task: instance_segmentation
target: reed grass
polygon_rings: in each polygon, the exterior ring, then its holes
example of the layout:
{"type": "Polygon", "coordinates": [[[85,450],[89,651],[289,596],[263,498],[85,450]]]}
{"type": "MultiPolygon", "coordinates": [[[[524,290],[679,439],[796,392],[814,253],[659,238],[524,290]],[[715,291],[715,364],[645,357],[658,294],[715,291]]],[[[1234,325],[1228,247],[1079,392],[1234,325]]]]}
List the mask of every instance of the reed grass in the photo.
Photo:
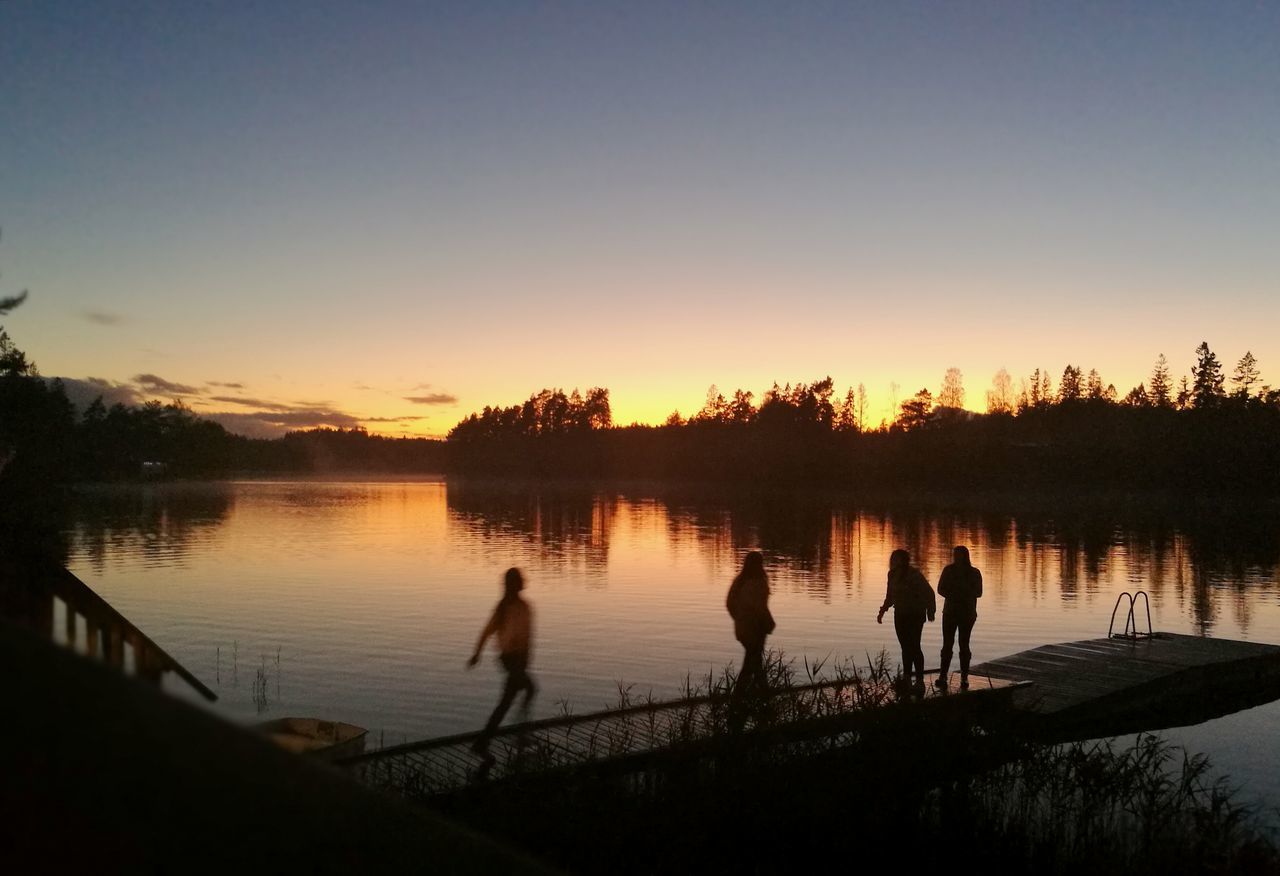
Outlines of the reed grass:
{"type": "Polygon", "coordinates": [[[1215,778],[1208,758],[1182,749],[1153,734],[1142,734],[1128,747],[1118,747],[1114,739],[1033,748],[1017,760],[932,791],[920,814],[927,830],[980,849],[984,858],[1045,873],[1110,872],[1143,873],[1280,872],[1280,855],[1258,818],[1257,808],[1245,802],[1224,777],[1215,778]]]}
{"type": "MultiPolygon", "coordinates": [[[[864,732],[858,720],[841,732],[841,719],[893,706],[903,697],[894,666],[884,653],[861,662],[794,660],[773,652],[766,659],[769,694],[751,697],[738,690],[731,668],[683,680],[681,695],[698,703],[640,712],[643,721],[612,722],[607,714],[574,732],[560,727],[532,734],[505,749],[499,772],[511,781],[481,784],[447,804],[447,811],[476,827],[502,835],[572,872],[784,872],[828,866],[833,855],[850,866],[921,870],[955,868],[1034,874],[1099,873],[1280,873],[1280,853],[1257,813],[1225,780],[1215,778],[1209,760],[1147,733],[1126,747],[1111,740],[1055,746],[1025,744],[992,731],[926,719],[888,722],[888,732],[864,732]],[[667,757],[659,769],[640,768],[610,776],[592,772],[593,764],[647,747],[664,747],[668,753],[692,752],[689,758],[667,757]],[[810,737],[771,732],[816,722],[824,732],[810,737]]],[[[613,712],[656,704],[652,692],[619,683],[613,712]]],[[[560,703],[561,714],[573,715],[570,703],[560,703]]]]}

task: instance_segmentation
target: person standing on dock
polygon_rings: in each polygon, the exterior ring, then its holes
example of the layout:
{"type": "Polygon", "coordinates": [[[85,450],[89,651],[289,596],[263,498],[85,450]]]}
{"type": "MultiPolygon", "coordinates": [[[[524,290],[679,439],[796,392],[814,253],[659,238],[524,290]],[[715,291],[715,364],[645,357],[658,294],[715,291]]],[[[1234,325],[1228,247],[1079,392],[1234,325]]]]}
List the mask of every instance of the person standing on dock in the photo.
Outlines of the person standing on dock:
{"type": "Polygon", "coordinates": [[[767,680],[763,664],[763,654],[766,637],[775,630],[776,624],[768,606],[769,588],[762,552],[752,551],[747,554],[741,571],[732,582],[725,602],[733,623],[735,636],[744,648],[743,664],[734,689],[744,694],[751,687],[766,688],[767,680]]]}
{"type": "Polygon", "coordinates": [[[906,684],[911,685],[913,669],[916,674],[916,687],[924,688],[924,658],[920,642],[925,621],[934,621],[936,610],[936,599],[933,589],[918,568],[911,566],[909,552],[899,548],[891,553],[886,596],[877,616],[877,623],[881,623],[888,609],[893,607],[895,631],[901,648],[904,679],[906,684]]]}
{"type": "Polygon", "coordinates": [[[967,689],[971,654],[970,647],[970,636],[977,619],[976,602],[982,595],[983,585],[981,571],[972,565],[967,547],[957,545],[953,550],[953,562],[945,567],[940,577],[937,592],[945,599],[943,613],[943,645],[941,651],[940,674],[934,685],[945,690],[947,686],[947,676],[953,652],[953,646],[957,630],[959,631],[959,650],[961,677],[960,688],[967,689]]]}
{"type": "Polygon", "coordinates": [[[507,675],[502,695],[480,736],[473,745],[473,751],[486,756],[491,739],[518,694],[525,692],[522,708],[526,715],[537,688],[528,672],[532,635],[532,608],[520,595],[524,587],[523,577],[519,569],[514,567],[507,570],[504,580],[504,594],[482,632],[467,666],[471,669],[478,663],[483,646],[490,636],[496,636],[499,650],[499,659],[507,675]]]}

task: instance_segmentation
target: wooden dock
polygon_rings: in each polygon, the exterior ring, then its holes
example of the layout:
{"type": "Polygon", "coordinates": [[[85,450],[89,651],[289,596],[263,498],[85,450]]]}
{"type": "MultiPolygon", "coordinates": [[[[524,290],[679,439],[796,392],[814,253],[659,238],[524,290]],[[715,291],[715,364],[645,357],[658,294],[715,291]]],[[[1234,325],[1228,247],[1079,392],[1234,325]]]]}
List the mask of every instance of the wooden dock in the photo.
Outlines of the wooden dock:
{"type": "Polygon", "coordinates": [[[471,751],[478,732],[432,739],[371,751],[341,763],[366,784],[416,799],[438,800],[506,780],[562,782],[609,776],[641,789],[678,771],[702,770],[729,752],[768,751],[788,757],[806,757],[849,747],[873,736],[881,742],[914,733],[934,734],[980,726],[1039,741],[1058,742],[1104,737],[1196,723],[1280,698],[1280,646],[1161,633],[1047,645],[972,667],[969,690],[960,690],[958,673],[952,673],[944,690],[928,684],[924,694],[858,678],[785,688],[754,699],[747,715],[733,711],[743,706],[728,696],[705,696],[509,725],[492,740],[490,760],[471,751]]]}
{"type": "Polygon", "coordinates": [[[974,666],[973,676],[1029,684],[1013,699],[1014,708],[1028,717],[1023,729],[1036,737],[1054,741],[1104,737],[1198,723],[1280,698],[1280,646],[1166,633],[1145,636],[1122,636],[1047,645],[974,666]]]}
{"type": "Polygon", "coordinates": [[[891,683],[848,679],[788,687],[742,702],[725,695],[695,697],[508,725],[492,739],[488,761],[471,750],[479,732],[423,740],[376,750],[339,762],[366,784],[416,799],[441,799],[476,786],[516,778],[526,781],[575,777],[619,777],[639,789],[673,770],[688,769],[720,756],[729,748],[828,750],[854,744],[862,734],[891,732],[906,726],[968,725],[1009,711],[1009,698],[1022,684],[995,678],[982,680],[962,695],[951,695],[930,686],[922,693],[903,691],[891,683]]]}

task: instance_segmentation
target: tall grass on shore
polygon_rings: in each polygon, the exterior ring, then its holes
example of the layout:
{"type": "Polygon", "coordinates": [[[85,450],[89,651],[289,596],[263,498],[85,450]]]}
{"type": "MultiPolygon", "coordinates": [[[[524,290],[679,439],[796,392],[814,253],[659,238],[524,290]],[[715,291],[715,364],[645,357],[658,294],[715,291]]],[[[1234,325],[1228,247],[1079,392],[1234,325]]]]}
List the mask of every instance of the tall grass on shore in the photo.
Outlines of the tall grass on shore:
{"type": "Polygon", "coordinates": [[[1208,758],[1194,755],[1152,734],[1141,734],[1129,747],[1119,748],[1113,740],[1035,747],[1013,762],[933,790],[920,810],[923,831],[958,843],[990,862],[1047,873],[1110,872],[1143,873],[1280,872],[1280,854],[1261,828],[1254,808],[1244,803],[1224,778],[1213,779],[1208,758]]]}
{"type": "Polygon", "coordinates": [[[1128,747],[1107,741],[1051,746],[1025,743],[995,727],[985,729],[923,709],[907,709],[881,723],[902,696],[886,654],[860,664],[796,661],[768,654],[769,696],[742,696],[731,669],[684,681],[685,702],[659,704],[621,683],[614,713],[644,719],[614,722],[605,714],[572,732],[552,726],[507,749],[500,774],[511,781],[483,782],[438,803],[452,816],[516,843],[572,872],[790,872],[828,866],[833,850],[863,865],[922,871],[959,865],[995,873],[1280,873],[1280,853],[1252,809],[1224,781],[1213,778],[1209,761],[1147,734],[1128,747]],[[674,756],[628,772],[595,771],[594,764],[665,744],[674,756]]]}
{"type": "MultiPolygon", "coordinates": [[[[605,711],[582,717],[575,723],[507,735],[494,746],[500,763],[494,774],[510,777],[539,774],[551,770],[587,766],[598,761],[660,750],[674,750],[727,743],[747,732],[758,734],[817,721],[850,716],[897,702],[902,693],[894,683],[894,671],[886,653],[867,658],[864,666],[848,660],[835,663],[802,661],[803,670],[781,652],[771,651],[765,656],[767,691],[740,691],[731,666],[697,679],[686,675],[677,700],[659,701],[651,690],[639,695],[633,685],[618,684],[617,699],[605,711]]],[[[829,749],[856,742],[856,732],[814,738],[798,744],[803,748],[829,749]]],[[[560,701],[560,718],[574,716],[570,703],[560,701]]],[[[789,756],[804,754],[791,745],[789,756]]]]}

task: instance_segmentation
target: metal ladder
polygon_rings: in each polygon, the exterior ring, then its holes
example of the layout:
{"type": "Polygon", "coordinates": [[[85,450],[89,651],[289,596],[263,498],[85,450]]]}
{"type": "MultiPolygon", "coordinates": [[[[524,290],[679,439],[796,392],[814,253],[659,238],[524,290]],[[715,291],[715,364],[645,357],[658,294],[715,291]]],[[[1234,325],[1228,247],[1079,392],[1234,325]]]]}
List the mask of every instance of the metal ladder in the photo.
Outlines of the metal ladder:
{"type": "Polygon", "coordinates": [[[1121,638],[1131,640],[1155,637],[1152,629],[1149,597],[1146,591],[1138,590],[1131,594],[1127,591],[1121,592],[1118,596],[1111,617],[1108,630],[1108,638],[1121,638]],[[1128,598],[1128,608],[1123,633],[1114,633],[1114,620],[1122,602],[1128,598]],[[1144,633],[1138,629],[1135,615],[1136,603],[1139,596],[1143,599],[1147,623],[1147,629],[1144,633]]]}

